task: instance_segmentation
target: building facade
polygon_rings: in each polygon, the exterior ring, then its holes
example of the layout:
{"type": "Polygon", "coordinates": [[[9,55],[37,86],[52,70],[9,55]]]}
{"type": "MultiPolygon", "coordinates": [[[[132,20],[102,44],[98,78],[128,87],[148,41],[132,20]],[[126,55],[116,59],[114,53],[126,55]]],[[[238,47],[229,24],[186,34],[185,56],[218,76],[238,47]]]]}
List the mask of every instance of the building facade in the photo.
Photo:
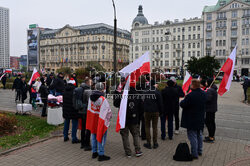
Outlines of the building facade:
{"type": "Polygon", "coordinates": [[[22,55],[20,56],[19,65],[20,69],[24,68],[22,67],[27,67],[27,55],[22,55]]]}
{"type": "Polygon", "coordinates": [[[3,68],[9,68],[10,66],[10,61],[9,44],[9,9],[1,7],[0,8],[0,69],[3,68]]]}
{"type": "Polygon", "coordinates": [[[205,47],[205,51],[206,55],[211,56],[215,56],[219,61],[221,65],[223,65],[233,48],[237,45],[237,56],[235,69],[235,73],[242,75],[247,75],[250,71],[250,42],[249,44],[250,36],[249,30],[250,28],[250,0],[218,0],[217,4],[213,6],[205,6],[203,10],[203,16],[205,28],[204,29],[205,47]]]}
{"type": "Polygon", "coordinates": [[[177,20],[171,21],[163,21],[165,22],[160,24],[155,21],[154,25],[148,24],[147,18],[143,16],[142,6],[139,6],[138,13],[132,24],[132,28],[131,32],[133,41],[131,47],[130,61],[132,62],[144,53],[144,52],[149,51],[151,56],[151,67],[153,71],[170,72],[174,72],[181,73],[182,67],[184,68],[184,64],[189,60],[191,56],[200,57],[204,55],[203,52],[204,49],[203,44],[203,22],[202,18],[184,19],[181,21],[177,20]]]}
{"type": "MultiPolygon", "coordinates": [[[[113,71],[113,27],[106,24],[101,23],[99,24],[95,24],[79,26],[74,27],[67,25],[62,28],[58,29],[48,29],[41,31],[39,44],[40,46],[39,50],[40,60],[40,68],[45,70],[49,72],[56,72],[56,70],[62,67],[71,67],[72,71],[78,68],[82,68],[91,67],[92,63],[97,63],[101,65],[106,71],[113,71]]],[[[117,69],[121,69],[129,63],[129,47],[131,40],[131,33],[125,30],[118,29],[117,34],[117,69]]]]}
{"type": "Polygon", "coordinates": [[[10,68],[13,69],[19,69],[19,63],[20,57],[10,56],[10,68]]]}

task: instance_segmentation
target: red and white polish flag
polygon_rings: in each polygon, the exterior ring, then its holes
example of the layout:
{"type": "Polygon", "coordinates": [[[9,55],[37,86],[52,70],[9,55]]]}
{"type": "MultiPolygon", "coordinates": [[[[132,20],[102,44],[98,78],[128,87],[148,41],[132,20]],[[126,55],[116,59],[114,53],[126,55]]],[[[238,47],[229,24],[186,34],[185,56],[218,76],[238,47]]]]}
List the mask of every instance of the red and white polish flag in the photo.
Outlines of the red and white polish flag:
{"type": "Polygon", "coordinates": [[[12,73],[12,69],[5,69],[4,73],[12,73]]]}
{"type": "Polygon", "coordinates": [[[192,77],[188,71],[186,71],[185,78],[184,79],[182,88],[185,94],[188,90],[190,85],[193,78],[192,77]]]}
{"type": "Polygon", "coordinates": [[[38,69],[34,68],[33,71],[30,81],[28,83],[30,86],[33,80],[34,82],[39,76],[40,78],[40,75],[37,70],[38,69]]]}
{"type": "Polygon", "coordinates": [[[136,85],[136,83],[141,75],[148,74],[150,73],[150,61],[149,52],[146,52],[146,53],[137,59],[132,63],[127,66],[120,71],[119,72],[123,78],[124,77],[125,77],[127,82],[126,83],[123,93],[119,111],[117,118],[116,131],[117,132],[121,131],[119,130],[125,128],[126,120],[126,116],[128,97],[129,86],[135,87],[136,85]]]}
{"type": "Polygon", "coordinates": [[[226,61],[224,65],[222,66],[221,71],[225,72],[224,73],[224,75],[218,91],[218,94],[221,96],[228,91],[229,91],[231,85],[232,79],[233,81],[233,76],[235,64],[237,49],[237,45],[232,52],[229,57],[226,61]]]}

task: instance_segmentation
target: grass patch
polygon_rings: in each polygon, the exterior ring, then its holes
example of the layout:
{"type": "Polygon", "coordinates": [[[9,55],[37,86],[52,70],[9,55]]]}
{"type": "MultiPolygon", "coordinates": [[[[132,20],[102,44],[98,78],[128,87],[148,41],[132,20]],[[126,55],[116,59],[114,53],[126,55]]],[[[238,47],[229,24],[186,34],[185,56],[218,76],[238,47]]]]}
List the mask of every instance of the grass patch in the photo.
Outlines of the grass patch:
{"type": "Polygon", "coordinates": [[[36,117],[32,116],[28,116],[16,115],[9,113],[7,113],[7,116],[15,116],[18,122],[17,123],[18,132],[14,133],[0,137],[0,151],[3,150],[26,143],[33,139],[39,139],[44,138],[50,135],[51,132],[57,129],[57,128],[58,127],[47,124],[46,120],[36,117]]]}

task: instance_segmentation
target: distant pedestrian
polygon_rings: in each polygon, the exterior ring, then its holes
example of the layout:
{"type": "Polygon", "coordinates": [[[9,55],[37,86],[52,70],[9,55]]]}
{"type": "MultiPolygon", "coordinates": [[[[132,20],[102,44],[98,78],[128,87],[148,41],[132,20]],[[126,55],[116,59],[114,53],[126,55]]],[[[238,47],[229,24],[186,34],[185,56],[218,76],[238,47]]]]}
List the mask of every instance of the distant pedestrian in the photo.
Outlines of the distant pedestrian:
{"type": "Polygon", "coordinates": [[[175,125],[175,134],[179,134],[179,128],[180,124],[179,111],[180,107],[179,109],[180,105],[179,107],[179,99],[184,97],[185,95],[185,94],[182,89],[182,87],[177,84],[176,79],[175,77],[171,77],[170,80],[172,80],[174,83],[174,89],[175,87],[178,93],[178,105],[176,105],[176,108],[174,113],[175,125]]]}
{"type": "Polygon", "coordinates": [[[45,82],[44,78],[41,78],[41,85],[39,89],[40,96],[43,103],[43,107],[41,116],[44,117],[48,116],[47,115],[47,108],[48,94],[49,94],[46,84],[45,86],[45,82]]]}
{"type": "Polygon", "coordinates": [[[1,80],[3,85],[3,89],[6,89],[6,84],[7,78],[6,74],[3,74],[3,75],[1,80]]]}
{"type": "Polygon", "coordinates": [[[203,147],[203,137],[202,132],[204,128],[205,116],[205,112],[206,96],[205,92],[201,90],[200,85],[200,81],[196,79],[193,79],[191,84],[191,88],[192,92],[187,95],[186,96],[181,102],[180,105],[183,109],[181,123],[181,127],[186,128],[187,130],[188,139],[189,139],[191,146],[191,151],[193,158],[194,159],[198,159],[198,155],[202,155],[203,147]]]}
{"type": "Polygon", "coordinates": [[[152,122],[153,138],[153,148],[155,149],[159,147],[157,139],[158,133],[158,122],[159,118],[163,111],[162,97],[159,91],[157,90],[156,85],[154,80],[152,80],[149,87],[145,90],[144,95],[145,96],[144,103],[144,111],[145,125],[146,137],[147,143],[144,144],[144,147],[150,149],[152,148],[151,143],[151,124],[152,122]]]}
{"type": "MultiPolygon", "coordinates": [[[[67,85],[65,89],[65,91],[63,95],[63,118],[65,119],[63,132],[64,136],[64,142],[68,141],[69,140],[68,135],[69,128],[70,122],[71,120],[72,124],[72,130],[71,134],[72,138],[72,142],[73,144],[78,143],[80,143],[80,141],[77,137],[76,132],[77,134],[78,120],[81,116],[75,108],[74,110],[73,103],[73,92],[75,88],[75,86],[73,85],[75,82],[71,80],[69,80],[67,85]]],[[[62,78],[58,78],[60,79],[62,78]]],[[[58,80],[60,81],[62,80],[58,80]]]]}
{"type": "Polygon", "coordinates": [[[36,111],[37,107],[36,104],[37,92],[35,86],[34,87],[35,81],[32,81],[30,87],[31,85],[31,96],[30,94],[32,106],[36,111]]]}
{"type": "Polygon", "coordinates": [[[64,78],[63,74],[64,73],[60,72],[57,77],[53,82],[50,88],[53,90],[55,90],[55,96],[63,95],[63,94],[65,87],[65,83],[63,78],[64,78]]]}
{"type": "Polygon", "coordinates": [[[243,86],[244,96],[244,102],[247,102],[248,98],[247,93],[248,88],[250,85],[250,79],[249,81],[247,77],[244,77],[244,81],[241,85],[243,86]]]}
{"type": "Polygon", "coordinates": [[[164,109],[161,118],[161,132],[162,132],[161,136],[163,140],[165,140],[166,130],[166,117],[168,121],[168,136],[171,141],[173,138],[173,117],[176,111],[177,111],[176,108],[179,107],[179,97],[177,89],[173,86],[175,86],[175,83],[171,80],[170,79],[167,83],[167,86],[162,92],[163,101],[164,105],[164,109]]]}
{"type": "Polygon", "coordinates": [[[16,79],[15,79],[13,83],[12,90],[16,89],[15,90],[16,92],[16,96],[15,101],[18,101],[16,100],[20,101],[21,99],[21,76],[19,73],[16,79]]]}
{"type": "Polygon", "coordinates": [[[102,83],[97,83],[95,86],[95,91],[91,94],[90,99],[88,105],[86,128],[87,129],[91,131],[92,152],[92,158],[94,159],[98,157],[98,161],[103,161],[110,160],[110,157],[105,155],[105,152],[104,147],[106,143],[107,132],[108,128],[110,125],[110,121],[112,117],[112,113],[110,107],[110,106],[107,100],[104,96],[104,84],[102,83]]]}
{"type": "Polygon", "coordinates": [[[25,80],[25,78],[23,75],[21,78],[20,87],[21,101],[23,104],[24,102],[27,98],[27,84],[25,80]]]}
{"type": "Polygon", "coordinates": [[[53,89],[52,88],[53,83],[55,78],[54,79],[54,74],[52,73],[47,77],[46,82],[47,88],[49,89],[49,93],[53,95],[55,95],[55,90],[53,89]]]}
{"type": "Polygon", "coordinates": [[[207,88],[208,86],[206,93],[207,95],[207,99],[205,109],[206,113],[205,120],[206,127],[207,126],[209,136],[208,134],[207,138],[206,136],[204,141],[207,142],[211,143],[214,142],[215,138],[214,137],[216,128],[215,119],[215,115],[218,109],[218,103],[217,105],[218,96],[217,89],[218,89],[216,85],[213,83],[213,79],[211,78],[207,80],[207,88]]]}
{"type": "Polygon", "coordinates": [[[75,81],[76,83],[76,87],[78,87],[78,82],[76,73],[74,73],[73,72],[72,77],[75,81]]]}

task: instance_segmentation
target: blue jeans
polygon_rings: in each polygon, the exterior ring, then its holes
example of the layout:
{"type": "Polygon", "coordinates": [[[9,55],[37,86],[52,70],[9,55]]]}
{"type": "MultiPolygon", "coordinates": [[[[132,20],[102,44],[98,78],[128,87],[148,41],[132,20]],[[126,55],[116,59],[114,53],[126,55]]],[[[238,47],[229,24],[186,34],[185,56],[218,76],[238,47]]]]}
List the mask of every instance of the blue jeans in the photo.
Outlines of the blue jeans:
{"type": "Polygon", "coordinates": [[[198,157],[198,153],[202,154],[203,142],[202,130],[187,130],[188,139],[189,139],[191,146],[191,150],[192,156],[197,157],[198,157]]]}
{"type": "Polygon", "coordinates": [[[55,92],[55,96],[59,96],[64,94],[61,92],[55,92]]]}
{"type": "Polygon", "coordinates": [[[166,115],[162,115],[160,118],[161,122],[161,138],[164,139],[165,139],[166,135],[166,115]]]}
{"type": "Polygon", "coordinates": [[[172,115],[168,115],[168,135],[171,140],[173,137],[173,113],[172,115]]]}
{"type": "Polygon", "coordinates": [[[49,93],[53,95],[55,95],[55,90],[49,90],[49,93]]]}
{"type": "MultiPolygon", "coordinates": [[[[71,135],[72,137],[72,141],[74,141],[78,140],[76,135],[78,126],[78,119],[72,119],[72,131],[71,135]]],[[[70,119],[65,119],[64,124],[64,131],[63,129],[64,138],[68,138],[68,134],[70,122],[70,119]]]]}
{"type": "Polygon", "coordinates": [[[93,154],[94,153],[98,152],[99,157],[100,156],[104,155],[104,147],[106,142],[107,132],[107,130],[103,136],[102,141],[103,142],[99,143],[96,138],[96,134],[91,134],[92,150],[93,154]]]}

